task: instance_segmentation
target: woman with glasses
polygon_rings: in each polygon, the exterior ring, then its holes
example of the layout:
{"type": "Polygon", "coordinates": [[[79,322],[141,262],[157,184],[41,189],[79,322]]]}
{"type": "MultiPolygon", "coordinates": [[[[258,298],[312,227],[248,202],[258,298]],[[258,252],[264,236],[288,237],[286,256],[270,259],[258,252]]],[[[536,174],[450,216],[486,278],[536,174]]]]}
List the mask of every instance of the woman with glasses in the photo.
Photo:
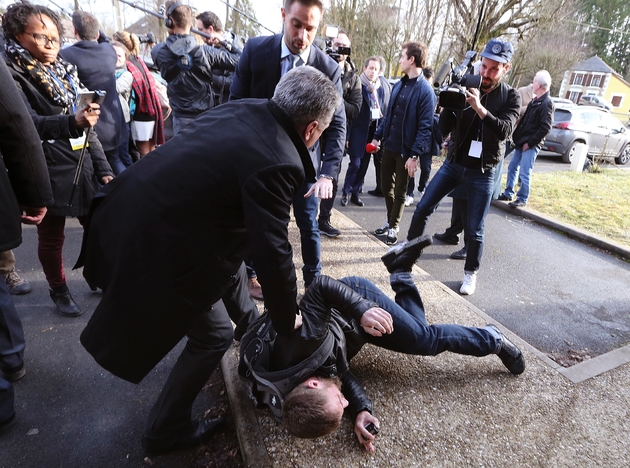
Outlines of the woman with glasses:
{"type": "Polygon", "coordinates": [[[82,224],[99,183],[105,184],[114,178],[95,132],[84,132],[98,122],[99,106],[93,103],[83,108],[77,108],[78,94],[85,90],[79,81],[75,66],[58,57],[61,44],[60,33],[62,29],[58,16],[47,7],[25,3],[17,3],[9,6],[3,18],[3,28],[5,39],[5,59],[12,75],[26,102],[42,142],[54,196],[54,204],[48,207],[47,214],[38,226],[38,256],[50,288],[50,295],[60,314],[64,316],[75,317],[82,313],[67,287],[62,256],[65,221],[66,216],[75,216],[82,224]],[[76,188],[73,192],[73,182],[86,137],[88,145],[76,188]]]}

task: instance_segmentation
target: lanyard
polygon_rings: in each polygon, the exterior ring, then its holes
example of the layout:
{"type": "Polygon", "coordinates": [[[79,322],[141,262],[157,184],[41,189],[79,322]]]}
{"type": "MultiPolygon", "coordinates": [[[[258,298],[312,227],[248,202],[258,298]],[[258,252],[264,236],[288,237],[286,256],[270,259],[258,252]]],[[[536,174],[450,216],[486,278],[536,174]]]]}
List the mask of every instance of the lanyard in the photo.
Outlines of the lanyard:
{"type": "Polygon", "coordinates": [[[72,97],[68,91],[61,80],[57,77],[51,68],[47,67],[50,74],[53,79],[66,94],[67,97],[72,101],[72,106],[73,114],[76,113],[76,101],[78,97],[78,93],[73,81],[71,77],[66,72],[66,78],[70,84],[73,89],[74,93],[75,99],[70,99],[72,97]]]}

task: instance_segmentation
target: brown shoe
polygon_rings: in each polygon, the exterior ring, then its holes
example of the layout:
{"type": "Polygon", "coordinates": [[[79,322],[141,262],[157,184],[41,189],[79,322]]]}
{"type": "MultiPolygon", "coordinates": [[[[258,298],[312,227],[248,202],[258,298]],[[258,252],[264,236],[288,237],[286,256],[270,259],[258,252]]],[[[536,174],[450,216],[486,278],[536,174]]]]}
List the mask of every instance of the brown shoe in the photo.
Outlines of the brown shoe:
{"type": "Polygon", "coordinates": [[[256,277],[252,278],[248,278],[248,287],[250,295],[253,299],[260,300],[264,300],[264,299],[261,286],[256,277]]]}

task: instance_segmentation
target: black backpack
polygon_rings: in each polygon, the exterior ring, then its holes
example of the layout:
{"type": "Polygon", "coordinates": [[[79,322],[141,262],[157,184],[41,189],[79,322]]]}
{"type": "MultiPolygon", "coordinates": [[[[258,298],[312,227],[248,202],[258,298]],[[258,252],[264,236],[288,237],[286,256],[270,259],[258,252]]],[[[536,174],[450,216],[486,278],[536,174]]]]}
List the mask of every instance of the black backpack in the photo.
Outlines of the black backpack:
{"type": "Polygon", "coordinates": [[[251,385],[251,396],[257,406],[267,405],[277,420],[282,422],[282,406],[285,398],[298,384],[325,367],[326,362],[333,351],[335,340],[333,333],[329,332],[323,342],[311,356],[293,367],[284,370],[269,372],[270,364],[274,342],[277,335],[273,328],[269,314],[266,312],[248,328],[240,343],[240,359],[238,371],[240,375],[248,380],[251,385]]]}

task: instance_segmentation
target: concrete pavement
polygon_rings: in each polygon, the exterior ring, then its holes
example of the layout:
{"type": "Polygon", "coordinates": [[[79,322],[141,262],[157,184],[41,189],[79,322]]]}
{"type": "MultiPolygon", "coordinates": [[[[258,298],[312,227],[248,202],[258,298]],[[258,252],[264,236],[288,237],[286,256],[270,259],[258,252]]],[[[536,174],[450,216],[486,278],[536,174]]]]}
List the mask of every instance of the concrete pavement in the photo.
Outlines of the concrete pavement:
{"type": "MultiPolygon", "coordinates": [[[[502,327],[525,352],[528,367],[523,375],[515,377],[508,373],[496,356],[477,358],[447,353],[434,357],[406,356],[367,345],[350,364],[375,403],[375,412],[381,423],[375,454],[364,452],[355,439],[350,421],[346,420],[335,434],[316,440],[303,440],[290,437],[266,410],[254,410],[245,386],[236,373],[237,347],[229,351],[222,364],[246,466],[309,467],[371,467],[394,466],[406,467],[507,466],[574,467],[594,466],[619,467],[628,465],[630,445],[628,414],[630,394],[627,390],[630,383],[629,348],[622,348],[566,370],[502,327]]],[[[336,213],[335,220],[344,235],[336,239],[323,239],[323,273],[335,277],[361,274],[390,294],[387,272],[379,260],[387,247],[344,216],[336,213]]],[[[430,323],[456,323],[478,327],[493,322],[491,318],[423,271],[421,258],[414,270],[430,323]]],[[[299,268],[299,241],[292,227],[292,243],[296,251],[296,264],[299,268]]]]}

